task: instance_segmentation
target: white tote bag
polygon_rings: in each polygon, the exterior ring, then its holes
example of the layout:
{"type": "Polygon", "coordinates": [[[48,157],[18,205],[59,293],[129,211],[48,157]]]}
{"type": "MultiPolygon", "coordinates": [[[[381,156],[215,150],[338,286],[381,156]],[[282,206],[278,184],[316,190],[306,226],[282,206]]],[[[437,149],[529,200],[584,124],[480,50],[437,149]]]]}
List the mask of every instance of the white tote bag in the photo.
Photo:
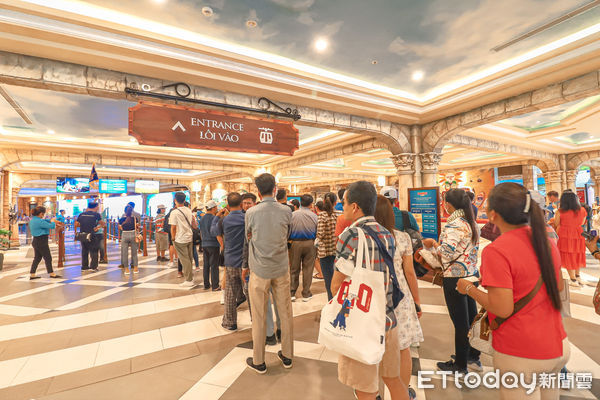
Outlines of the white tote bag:
{"type": "MultiPolygon", "coordinates": [[[[352,275],[344,281],[334,298],[325,305],[321,313],[321,317],[318,342],[333,351],[363,363],[372,365],[380,363],[385,351],[386,297],[384,281],[385,277],[384,272],[378,271],[373,271],[373,265],[364,231],[359,228],[358,244],[356,258],[356,266],[353,270],[352,275]],[[362,268],[363,260],[366,261],[367,268],[362,268]]],[[[350,262],[341,258],[338,262],[350,262]]]]}

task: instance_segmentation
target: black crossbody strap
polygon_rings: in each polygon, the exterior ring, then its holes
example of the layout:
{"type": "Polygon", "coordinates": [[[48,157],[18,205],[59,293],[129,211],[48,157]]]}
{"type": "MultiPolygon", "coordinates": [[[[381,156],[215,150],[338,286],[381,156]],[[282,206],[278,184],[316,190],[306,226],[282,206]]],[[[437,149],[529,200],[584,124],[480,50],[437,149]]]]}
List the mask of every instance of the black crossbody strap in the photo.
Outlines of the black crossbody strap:
{"type": "Polygon", "coordinates": [[[193,233],[194,228],[192,226],[190,222],[185,215],[185,213],[179,208],[175,209],[180,212],[184,215],[184,219],[185,219],[189,226],[193,233]]]}

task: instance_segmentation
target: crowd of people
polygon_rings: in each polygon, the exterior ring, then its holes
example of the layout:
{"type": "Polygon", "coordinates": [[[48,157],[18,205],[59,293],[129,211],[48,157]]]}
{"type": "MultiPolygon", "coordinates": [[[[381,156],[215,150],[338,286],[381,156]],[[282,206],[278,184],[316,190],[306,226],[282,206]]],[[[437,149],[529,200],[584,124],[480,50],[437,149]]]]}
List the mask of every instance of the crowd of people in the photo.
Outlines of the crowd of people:
{"type": "MultiPolygon", "coordinates": [[[[264,173],[254,179],[258,194],[232,192],[227,195],[227,206],[220,210],[215,201],[205,203],[205,212],[191,210],[183,192],[174,194],[174,206],[167,215],[165,205],[159,205],[155,220],[157,261],[177,262],[184,288],[202,284],[205,290],[223,291],[223,329],[237,331],[237,308],[246,301],[252,317],[253,356],[247,359],[247,367],[261,374],[266,374],[265,345],[282,344],[277,355],[284,368],[293,368],[294,341],[292,302],[299,300],[310,302],[313,296],[312,283],[315,276],[323,278],[328,300],[338,301],[348,294],[343,287],[359,267],[381,272],[385,290],[385,349],[380,364],[370,365],[341,354],[338,363],[338,380],[354,389],[357,399],[376,399],[380,375],[394,399],[415,399],[415,392],[409,385],[413,369],[410,348],[424,341],[420,320],[422,313],[415,266],[415,241],[419,227],[413,215],[396,207],[399,192],[393,187],[384,187],[378,195],[374,184],[361,180],[336,193],[328,193],[316,201],[311,194],[301,195],[299,203],[288,202],[285,189],[278,189],[273,175],[264,173]],[[194,264],[199,269],[198,252],[203,254],[203,281],[195,281],[194,264]],[[369,258],[358,256],[364,244],[369,258]]],[[[494,367],[503,372],[531,374],[560,372],[569,358],[570,348],[561,314],[561,294],[565,289],[561,268],[568,270],[570,286],[586,285],[579,273],[586,263],[585,246],[598,258],[597,236],[584,240],[582,226],[590,217],[573,191],[549,192],[547,205],[543,196],[516,183],[500,183],[489,194],[486,213],[494,236],[480,254],[480,229],[476,220],[477,210],[467,190],[453,189],[446,192],[443,203],[449,216],[438,240],[422,239],[422,246],[436,258],[441,266],[441,288],[454,329],[454,350],[448,361],[436,363],[439,370],[462,376],[469,371],[483,371],[479,350],[470,346],[469,331],[481,305],[487,310],[492,339],[494,367]]],[[[82,270],[98,268],[99,232],[104,226],[97,203],[90,203],[87,210],[78,216],[75,224],[82,247],[82,270]]],[[[137,256],[139,216],[130,203],[119,221],[121,235],[121,267],[135,274],[138,270],[137,256]]],[[[34,280],[37,266],[43,257],[51,277],[60,277],[53,272],[47,241],[48,232],[56,222],[43,220],[45,209],[37,207],[30,223],[34,237],[35,258],[30,272],[34,280]]],[[[538,389],[528,397],[522,388],[499,388],[502,399],[534,398],[558,399],[558,387],[538,389]]],[[[344,331],[346,327],[345,317],[354,303],[340,303],[344,331]]],[[[422,258],[416,257],[428,270],[433,268],[422,258]]],[[[340,320],[331,325],[338,327],[340,320]]]]}

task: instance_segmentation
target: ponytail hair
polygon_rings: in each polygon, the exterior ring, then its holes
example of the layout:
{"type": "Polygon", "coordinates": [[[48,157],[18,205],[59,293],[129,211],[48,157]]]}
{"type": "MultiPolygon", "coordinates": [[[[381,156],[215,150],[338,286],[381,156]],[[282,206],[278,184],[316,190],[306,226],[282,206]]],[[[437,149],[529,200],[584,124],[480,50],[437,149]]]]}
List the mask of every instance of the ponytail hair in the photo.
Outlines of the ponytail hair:
{"type": "Polygon", "coordinates": [[[557,310],[561,310],[561,303],[555,267],[548,238],[546,223],[543,211],[535,201],[531,199],[531,196],[524,186],[511,182],[506,182],[495,186],[491,192],[488,199],[488,209],[493,210],[501,216],[505,222],[511,225],[521,225],[529,223],[531,230],[530,240],[540,266],[542,278],[546,288],[547,293],[552,303],[553,307],[557,310]]]}
{"type": "Polygon", "coordinates": [[[471,228],[472,234],[471,240],[474,245],[479,239],[479,230],[475,220],[471,201],[466,191],[462,189],[450,189],[445,195],[445,201],[452,205],[456,210],[462,210],[465,218],[467,222],[471,228]]]}
{"type": "Polygon", "coordinates": [[[324,197],[323,208],[328,214],[330,216],[332,215],[334,211],[334,207],[337,201],[337,198],[334,192],[328,192],[324,197]]]}

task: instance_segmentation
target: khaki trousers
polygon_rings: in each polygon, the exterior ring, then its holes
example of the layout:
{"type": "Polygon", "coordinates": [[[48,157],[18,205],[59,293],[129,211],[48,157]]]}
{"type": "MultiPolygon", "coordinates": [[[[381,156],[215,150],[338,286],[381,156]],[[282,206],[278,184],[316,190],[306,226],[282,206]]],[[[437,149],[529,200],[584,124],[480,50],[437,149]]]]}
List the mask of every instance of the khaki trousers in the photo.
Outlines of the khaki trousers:
{"type": "Polygon", "coordinates": [[[303,298],[308,298],[312,296],[311,290],[312,278],[316,256],[316,250],[313,240],[307,240],[303,241],[292,241],[291,249],[290,250],[291,258],[290,277],[291,295],[294,297],[299,286],[300,271],[302,271],[302,294],[303,298]]]}
{"type": "Polygon", "coordinates": [[[543,360],[522,358],[505,354],[496,351],[493,358],[493,364],[495,369],[499,369],[501,375],[507,372],[512,372],[517,374],[524,373],[526,383],[532,382],[532,373],[537,373],[538,385],[534,391],[528,395],[526,393],[527,389],[522,387],[510,389],[500,386],[500,398],[503,400],[559,400],[558,379],[555,379],[554,388],[546,389],[540,389],[539,384],[540,373],[552,373],[556,376],[566,364],[570,357],[570,343],[566,337],[563,341],[563,356],[558,358],[543,360]]]}
{"type": "Polygon", "coordinates": [[[293,359],[293,317],[291,300],[289,275],[287,273],[280,277],[272,279],[264,279],[251,272],[249,280],[249,286],[248,290],[252,307],[252,327],[253,349],[253,363],[259,365],[263,363],[265,358],[266,332],[266,324],[267,306],[269,294],[269,289],[272,289],[275,302],[281,323],[281,346],[283,355],[288,358],[293,359]]]}
{"type": "Polygon", "coordinates": [[[192,267],[193,257],[193,246],[192,242],[187,243],[183,243],[173,242],[173,243],[178,255],[179,261],[182,265],[182,270],[185,280],[185,281],[192,282],[194,278],[194,275],[192,267]]]}

